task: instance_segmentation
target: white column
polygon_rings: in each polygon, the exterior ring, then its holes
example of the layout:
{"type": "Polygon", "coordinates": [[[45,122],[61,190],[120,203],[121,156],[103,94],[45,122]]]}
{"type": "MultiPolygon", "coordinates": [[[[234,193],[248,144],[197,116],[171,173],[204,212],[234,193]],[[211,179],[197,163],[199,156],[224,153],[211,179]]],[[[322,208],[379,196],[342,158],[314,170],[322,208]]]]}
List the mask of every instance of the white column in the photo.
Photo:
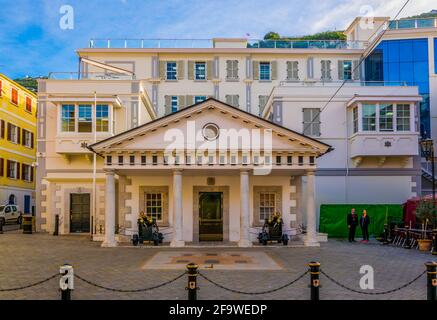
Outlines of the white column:
{"type": "Polygon", "coordinates": [[[315,171],[307,171],[307,188],[306,192],[307,202],[306,206],[307,216],[307,234],[304,241],[305,246],[320,246],[320,245],[317,239],[316,222],[315,198],[314,182],[315,176],[315,171]]]}
{"type": "Polygon", "coordinates": [[[183,221],[182,188],[182,170],[174,170],[173,173],[173,220],[174,234],[173,239],[170,245],[173,247],[182,247],[186,244],[183,239],[183,221]]]}
{"type": "Polygon", "coordinates": [[[115,239],[115,216],[116,206],[115,183],[115,175],[113,171],[106,171],[106,189],[105,196],[106,200],[105,205],[105,236],[103,244],[102,242],[102,247],[114,247],[118,245],[115,239]]]}
{"type": "Polygon", "coordinates": [[[249,185],[249,171],[243,169],[240,173],[240,239],[239,244],[238,242],[239,247],[251,247],[252,243],[250,240],[249,228],[250,226],[250,205],[249,200],[250,202],[249,185]]]}

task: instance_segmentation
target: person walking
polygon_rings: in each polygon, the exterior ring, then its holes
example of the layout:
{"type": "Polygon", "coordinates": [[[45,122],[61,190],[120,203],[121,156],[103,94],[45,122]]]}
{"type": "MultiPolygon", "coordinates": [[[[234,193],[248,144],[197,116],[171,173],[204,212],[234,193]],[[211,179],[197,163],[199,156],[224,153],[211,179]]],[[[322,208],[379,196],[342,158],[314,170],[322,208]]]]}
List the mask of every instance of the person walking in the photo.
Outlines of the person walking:
{"type": "Polygon", "coordinates": [[[369,236],[368,227],[370,223],[370,219],[368,215],[366,210],[363,210],[362,217],[361,215],[360,221],[360,225],[362,232],[363,238],[362,242],[367,243],[369,242],[369,236]]]}
{"type": "Polygon", "coordinates": [[[355,236],[356,228],[358,224],[358,217],[356,213],[355,212],[355,208],[352,208],[351,211],[352,212],[348,214],[347,218],[347,222],[349,233],[349,237],[348,235],[349,242],[356,242],[355,240],[355,236]]]}

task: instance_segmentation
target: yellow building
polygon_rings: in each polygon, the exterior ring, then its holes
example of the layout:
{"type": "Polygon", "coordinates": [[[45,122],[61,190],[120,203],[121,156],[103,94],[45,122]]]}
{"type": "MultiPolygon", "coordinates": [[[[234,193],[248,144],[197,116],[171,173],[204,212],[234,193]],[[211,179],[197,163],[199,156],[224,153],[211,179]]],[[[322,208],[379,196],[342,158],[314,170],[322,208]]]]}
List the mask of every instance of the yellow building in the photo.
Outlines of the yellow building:
{"type": "Polygon", "coordinates": [[[26,214],[34,212],[36,151],[36,142],[37,98],[35,94],[0,73],[0,205],[7,203],[13,203],[19,205],[19,210],[26,214]]]}

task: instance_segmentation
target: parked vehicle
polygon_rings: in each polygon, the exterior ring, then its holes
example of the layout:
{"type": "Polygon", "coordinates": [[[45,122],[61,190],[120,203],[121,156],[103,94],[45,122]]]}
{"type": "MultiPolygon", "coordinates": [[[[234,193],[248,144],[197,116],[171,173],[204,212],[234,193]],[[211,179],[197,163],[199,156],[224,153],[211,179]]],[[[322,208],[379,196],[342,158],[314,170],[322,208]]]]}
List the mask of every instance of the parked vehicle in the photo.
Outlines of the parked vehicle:
{"type": "Polygon", "coordinates": [[[4,222],[3,223],[3,224],[10,223],[16,223],[21,225],[22,221],[22,213],[17,205],[8,204],[6,205],[0,205],[0,221],[4,222]]]}

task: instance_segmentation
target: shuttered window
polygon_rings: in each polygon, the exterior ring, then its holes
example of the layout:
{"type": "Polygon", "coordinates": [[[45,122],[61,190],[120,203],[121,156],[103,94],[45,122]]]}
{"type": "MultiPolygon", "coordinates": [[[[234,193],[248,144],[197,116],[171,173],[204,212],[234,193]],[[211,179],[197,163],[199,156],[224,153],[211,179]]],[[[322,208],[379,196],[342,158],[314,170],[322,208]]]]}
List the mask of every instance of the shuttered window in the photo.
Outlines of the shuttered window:
{"type": "Polygon", "coordinates": [[[0,177],[3,177],[4,175],[4,159],[2,158],[0,158],[0,177]]]}
{"type": "Polygon", "coordinates": [[[238,108],[239,106],[239,95],[226,95],[226,103],[234,107],[238,108]]]}
{"type": "Polygon", "coordinates": [[[318,108],[304,108],[303,111],[303,134],[309,136],[319,136],[321,135],[320,128],[320,109],[318,108]]]}
{"type": "Polygon", "coordinates": [[[33,133],[24,129],[22,129],[22,145],[25,146],[29,148],[33,148],[33,133]]]}
{"type": "Polygon", "coordinates": [[[238,60],[227,60],[226,64],[227,68],[226,67],[227,72],[227,76],[226,79],[229,80],[237,80],[239,79],[238,72],[238,60]]]}
{"type": "Polygon", "coordinates": [[[359,80],[359,71],[358,64],[356,61],[348,60],[339,60],[338,63],[338,74],[339,80],[353,80],[351,79],[359,80]],[[354,71],[353,65],[357,66],[356,67],[355,72],[354,71]]]}
{"type": "Polygon", "coordinates": [[[18,105],[18,90],[14,88],[12,88],[11,91],[11,102],[16,105],[18,105]]]}
{"type": "Polygon", "coordinates": [[[18,179],[20,175],[20,170],[19,163],[11,160],[7,160],[7,177],[13,179],[18,179]]]}
{"type": "Polygon", "coordinates": [[[177,80],[177,63],[173,61],[168,61],[166,64],[166,79],[169,80],[177,80]]]}
{"type": "Polygon", "coordinates": [[[321,63],[321,79],[325,81],[327,81],[332,80],[331,65],[331,61],[329,60],[322,60],[321,63]]]}
{"type": "Polygon", "coordinates": [[[26,164],[22,164],[21,176],[21,180],[28,182],[32,182],[33,180],[33,169],[30,165],[26,164]]]}
{"type": "Polygon", "coordinates": [[[194,76],[195,80],[206,80],[206,63],[204,62],[195,62],[194,67],[194,76]]]}
{"type": "Polygon", "coordinates": [[[358,121],[359,121],[358,116],[358,107],[354,107],[353,110],[353,133],[357,133],[358,131],[358,124],[359,126],[358,121]]]}
{"type": "Polygon", "coordinates": [[[271,80],[271,67],[270,62],[260,62],[259,65],[259,80],[263,80],[266,81],[271,80]]]}
{"type": "Polygon", "coordinates": [[[292,81],[300,80],[299,79],[299,72],[298,65],[299,65],[298,61],[287,61],[287,80],[292,81]]]}
{"type": "Polygon", "coordinates": [[[31,98],[27,97],[26,98],[26,111],[31,112],[32,112],[32,102],[31,98]]]}
{"type": "Polygon", "coordinates": [[[6,131],[5,125],[6,125],[4,120],[0,120],[0,138],[4,139],[5,137],[5,129],[6,131]]]}
{"type": "Polygon", "coordinates": [[[20,142],[20,131],[18,127],[10,123],[8,123],[7,134],[7,140],[11,142],[19,144],[20,142]]]}

